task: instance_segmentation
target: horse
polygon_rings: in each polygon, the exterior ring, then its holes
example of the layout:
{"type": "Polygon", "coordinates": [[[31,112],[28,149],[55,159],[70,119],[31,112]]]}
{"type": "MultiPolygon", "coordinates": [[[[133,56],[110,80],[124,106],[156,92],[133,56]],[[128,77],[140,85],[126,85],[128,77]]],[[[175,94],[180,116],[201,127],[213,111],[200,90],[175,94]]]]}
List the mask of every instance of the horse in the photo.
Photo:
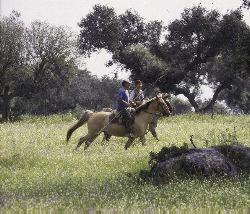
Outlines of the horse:
{"type": "MultiPolygon", "coordinates": [[[[156,141],[160,141],[158,137],[158,135],[156,131],[157,126],[158,124],[158,120],[163,116],[162,113],[155,113],[155,114],[152,118],[151,122],[149,123],[148,130],[146,133],[146,135],[149,131],[155,139],[156,141]]],[[[105,132],[104,133],[104,134],[102,142],[109,142],[109,140],[110,140],[112,136],[105,132]]],[[[171,114],[173,113],[173,108],[169,101],[165,100],[165,104],[166,103],[171,114]]],[[[113,112],[114,110],[110,108],[103,108],[102,111],[104,111],[113,112]]]]}
{"type": "Polygon", "coordinates": [[[111,112],[103,112],[105,111],[98,112],[86,111],[82,116],[67,132],[66,140],[68,142],[71,136],[76,129],[87,123],[88,131],[87,135],[80,138],[77,145],[75,149],[76,150],[85,142],[84,150],[86,150],[92,143],[101,132],[104,132],[111,136],[124,137],[128,137],[128,140],[125,145],[125,149],[128,149],[136,138],[139,138],[144,146],[146,142],[145,135],[147,131],[149,124],[152,120],[153,116],[158,113],[169,116],[170,115],[170,111],[166,103],[163,98],[166,94],[159,94],[155,97],[144,104],[138,107],[135,112],[135,118],[133,126],[133,131],[134,137],[129,136],[125,128],[122,124],[116,123],[111,123],[110,120],[111,112]]]}

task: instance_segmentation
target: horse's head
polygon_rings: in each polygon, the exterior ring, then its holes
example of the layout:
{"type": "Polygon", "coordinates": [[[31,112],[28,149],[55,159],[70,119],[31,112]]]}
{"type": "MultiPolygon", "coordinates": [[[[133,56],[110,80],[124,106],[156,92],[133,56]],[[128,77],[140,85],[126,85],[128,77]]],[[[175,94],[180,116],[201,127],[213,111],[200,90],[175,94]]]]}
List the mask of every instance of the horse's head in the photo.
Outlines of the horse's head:
{"type": "Polygon", "coordinates": [[[156,104],[157,111],[161,113],[165,116],[169,116],[171,113],[171,112],[167,104],[164,100],[164,98],[168,95],[166,94],[161,93],[157,95],[155,100],[157,105],[156,104]]]}
{"type": "Polygon", "coordinates": [[[159,93],[156,97],[148,101],[137,108],[136,109],[136,113],[143,111],[150,114],[159,113],[163,115],[164,116],[168,116],[171,114],[172,110],[172,108],[169,102],[164,101],[164,99],[167,95],[168,94],[159,93]]]}

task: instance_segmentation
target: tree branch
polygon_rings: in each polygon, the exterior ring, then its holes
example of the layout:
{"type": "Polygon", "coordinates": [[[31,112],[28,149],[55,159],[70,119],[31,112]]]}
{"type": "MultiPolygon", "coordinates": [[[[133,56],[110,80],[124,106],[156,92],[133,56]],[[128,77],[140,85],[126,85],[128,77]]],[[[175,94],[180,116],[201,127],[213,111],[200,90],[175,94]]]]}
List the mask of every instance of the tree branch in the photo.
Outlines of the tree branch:
{"type": "Polygon", "coordinates": [[[198,104],[195,100],[195,94],[191,93],[190,92],[189,90],[175,86],[171,89],[175,92],[176,95],[181,94],[183,94],[186,98],[187,96],[187,98],[192,106],[194,107],[195,111],[196,112],[200,112],[200,109],[198,104]]]}
{"type": "Polygon", "coordinates": [[[222,91],[227,88],[230,88],[230,84],[226,81],[222,82],[224,83],[221,83],[215,91],[212,98],[208,104],[203,108],[201,110],[202,112],[206,112],[212,109],[221,91],[222,91]]]}

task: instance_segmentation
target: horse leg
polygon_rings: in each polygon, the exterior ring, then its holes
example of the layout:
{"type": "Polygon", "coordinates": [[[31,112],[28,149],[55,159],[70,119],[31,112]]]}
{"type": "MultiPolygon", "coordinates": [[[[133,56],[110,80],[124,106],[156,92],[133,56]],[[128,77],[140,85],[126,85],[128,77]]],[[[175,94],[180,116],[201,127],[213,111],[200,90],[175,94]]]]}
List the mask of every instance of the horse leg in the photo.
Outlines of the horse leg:
{"type": "Polygon", "coordinates": [[[146,140],[145,135],[144,135],[140,137],[140,140],[143,146],[144,145],[146,144],[146,140]]]}
{"type": "Polygon", "coordinates": [[[131,145],[135,139],[134,136],[133,138],[129,138],[126,144],[125,145],[125,150],[127,150],[131,145]]]}
{"type": "Polygon", "coordinates": [[[112,135],[106,133],[106,139],[109,143],[109,139],[110,140],[112,135]]]}
{"type": "Polygon", "coordinates": [[[103,135],[102,143],[105,141],[109,142],[109,141],[111,137],[111,135],[106,132],[104,132],[104,137],[103,135]]]}
{"type": "Polygon", "coordinates": [[[86,150],[92,143],[96,138],[98,135],[96,135],[88,139],[85,143],[84,150],[86,150]]]}
{"type": "Polygon", "coordinates": [[[156,130],[158,120],[159,119],[155,117],[154,119],[153,117],[153,119],[149,125],[149,130],[154,138],[158,141],[159,141],[159,139],[157,135],[156,130]]]}
{"type": "Polygon", "coordinates": [[[75,149],[76,152],[80,146],[86,141],[87,141],[89,137],[88,133],[86,136],[80,138],[77,145],[75,149]]]}
{"type": "Polygon", "coordinates": [[[157,133],[155,129],[149,131],[151,132],[151,133],[154,138],[158,141],[160,141],[158,137],[157,133]]]}

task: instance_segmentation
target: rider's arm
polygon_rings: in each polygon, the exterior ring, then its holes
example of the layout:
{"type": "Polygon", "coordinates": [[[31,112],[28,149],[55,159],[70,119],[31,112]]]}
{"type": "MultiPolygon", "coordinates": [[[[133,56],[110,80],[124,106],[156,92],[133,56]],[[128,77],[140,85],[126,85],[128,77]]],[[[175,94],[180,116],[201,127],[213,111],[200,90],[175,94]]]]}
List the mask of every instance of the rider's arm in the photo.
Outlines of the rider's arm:
{"type": "Polygon", "coordinates": [[[123,101],[124,93],[123,95],[124,92],[123,91],[119,91],[118,94],[118,102],[121,102],[127,106],[131,105],[130,104],[124,100],[123,101]]]}
{"type": "Polygon", "coordinates": [[[126,106],[130,106],[130,104],[122,99],[123,98],[118,98],[119,102],[121,102],[125,104],[126,106]]]}

